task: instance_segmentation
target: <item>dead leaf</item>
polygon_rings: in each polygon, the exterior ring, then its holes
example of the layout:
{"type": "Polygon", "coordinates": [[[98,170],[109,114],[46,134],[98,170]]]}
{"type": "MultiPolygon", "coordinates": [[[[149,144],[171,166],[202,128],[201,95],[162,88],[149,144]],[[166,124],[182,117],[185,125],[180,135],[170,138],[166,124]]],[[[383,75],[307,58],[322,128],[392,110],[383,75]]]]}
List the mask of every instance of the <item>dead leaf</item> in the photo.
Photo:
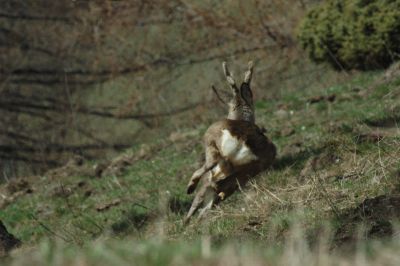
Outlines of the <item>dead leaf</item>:
{"type": "Polygon", "coordinates": [[[336,97],[335,93],[327,96],[319,95],[321,96],[314,96],[308,99],[307,102],[311,104],[316,103],[323,101],[327,101],[331,102],[335,101],[336,97]]]}

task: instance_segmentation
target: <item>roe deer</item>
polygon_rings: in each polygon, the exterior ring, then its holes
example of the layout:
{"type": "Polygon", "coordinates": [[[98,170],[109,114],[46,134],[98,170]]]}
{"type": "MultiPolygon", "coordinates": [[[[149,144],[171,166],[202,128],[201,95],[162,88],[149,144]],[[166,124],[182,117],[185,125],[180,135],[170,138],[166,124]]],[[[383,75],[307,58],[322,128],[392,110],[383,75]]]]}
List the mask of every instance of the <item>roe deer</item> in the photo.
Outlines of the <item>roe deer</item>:
{"type": "Polygon", "coordinates": [[[244,80],[239,89],[232,75],[229,71],[225,62],[222,63],[223,69],[227,81],[231,89],[232,97],[228,104],[229,108],[229,112],[227,118],[220,121],[216,122],[209,127],[204,136],[205,162],[203,166],[194,172],[187,187],[187,193],[191,195],[202,178],[203,185],[197,193],[194,199],[190,209],[185,219],[185,224],[189,221],[192,215],[202,206],[199,216],[200,217],[209,209],[231,195],[238,187],[244,185],[252,177],[271,166],[276,156],[276,146],[264,135],[264,131],[255,124],[255,118],[252,92],[250,86],[253,70],[253,63],[249,62],[248,69],[245,73],[244,80]]]}

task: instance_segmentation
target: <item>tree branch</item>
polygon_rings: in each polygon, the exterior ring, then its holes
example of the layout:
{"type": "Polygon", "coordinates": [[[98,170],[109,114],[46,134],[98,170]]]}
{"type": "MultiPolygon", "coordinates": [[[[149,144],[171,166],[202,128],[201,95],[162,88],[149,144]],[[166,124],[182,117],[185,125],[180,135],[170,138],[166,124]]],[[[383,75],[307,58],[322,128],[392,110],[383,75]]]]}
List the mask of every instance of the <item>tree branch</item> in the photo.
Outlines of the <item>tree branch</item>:
{"type": "Polygon", "coordinates": [[[22,20],[41,21],[51,21],[72,22],[73,19],[68,17],[60,17],[44,16],[40,16],[24,14],[10,14],[2,12],[0,12],[0,18],[11,19],[22,20]]]}
{"type": "Polygon", "coordinates": [[[12,154],[13,155],[7,154],[1,154],[0,152],[0,159],[12,161],[17,161],[26,162],[32,164],[48,164],[46,165],[53,167],[62,165],[57,161],[51,160],[41,160],[33,159],[29,157],[26,157],[18,155],[12,154]]]}

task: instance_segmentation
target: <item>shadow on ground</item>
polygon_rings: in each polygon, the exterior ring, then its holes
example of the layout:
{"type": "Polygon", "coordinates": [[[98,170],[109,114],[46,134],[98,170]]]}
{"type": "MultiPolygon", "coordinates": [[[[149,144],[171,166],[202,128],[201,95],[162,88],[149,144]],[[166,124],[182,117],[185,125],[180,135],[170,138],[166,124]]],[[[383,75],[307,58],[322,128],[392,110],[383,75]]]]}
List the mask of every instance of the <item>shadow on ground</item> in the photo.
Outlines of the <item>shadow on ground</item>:
{"type": "Polygon", "coordinates": [[[395,229],[395,224],[400,218],[400,194],[396,194],[392,195],[382,195],[372,198],[365,199],[360,205],[355,208],[348,209],[343,212],[338,219],[340,222],[340,227],[336,230],[334,239],[337,246],[344,245],[348,247],[349,245],[355,247],[356,243],[361,240],[389,238],[396,234],[395,229]]]}
{"type": "Polygon", "coordinates": [[[121,234],[137,230],[138,231],[144,228],[153,217],[154,219],[154,215],[146,208],[144,206],[134,205],[129,210],[124,212],[122,218],[116,222],[111,225],[112,231],[116,234],[121,234]]]}
{"type": "Polygon", "coordinates": [[[364,121],[365,124],[369,126],[376,127],[381,127],[388,128],[399,127],[400,125],[400,113],[396,113],[398,114],[391,114],[385,117],[378,119],[368,119],[364,121]]]}
{"type": "Polygon", "coordinates": [[[191,205],[191,199],[183,199],[177,196],[176,196],[169,198],[168,204],[169,210],[173,213],[182,215],[187,213],[188,212],[191,205]]]}
{"type": "Polygon", "coordinates": [[[293,154],[289,153],[277,158],[273,165],[273,169],[277,170],[281,170],[291,166],[299,167],[299,169],[301,169],[307,160],[322,153],[325,149],[326,148],[320,147],[322,148],[310,149],[304,150],[293,154]]]}

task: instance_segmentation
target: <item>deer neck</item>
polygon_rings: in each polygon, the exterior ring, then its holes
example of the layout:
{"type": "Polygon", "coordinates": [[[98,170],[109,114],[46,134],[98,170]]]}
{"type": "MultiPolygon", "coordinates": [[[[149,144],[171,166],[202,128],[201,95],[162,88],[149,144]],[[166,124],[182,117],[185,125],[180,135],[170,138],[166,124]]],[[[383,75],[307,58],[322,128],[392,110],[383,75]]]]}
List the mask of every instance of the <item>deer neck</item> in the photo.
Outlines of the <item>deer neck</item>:
{"type": "Polygon", "coordinates": [[[247,121],[253,123],[255,123],[254,110],[252,110],[252,108],[248,106],[242,106],[238,107],[236,106],[230,105],[229,112],[227,118],[231,120],[240,120],[247,121]]]}

